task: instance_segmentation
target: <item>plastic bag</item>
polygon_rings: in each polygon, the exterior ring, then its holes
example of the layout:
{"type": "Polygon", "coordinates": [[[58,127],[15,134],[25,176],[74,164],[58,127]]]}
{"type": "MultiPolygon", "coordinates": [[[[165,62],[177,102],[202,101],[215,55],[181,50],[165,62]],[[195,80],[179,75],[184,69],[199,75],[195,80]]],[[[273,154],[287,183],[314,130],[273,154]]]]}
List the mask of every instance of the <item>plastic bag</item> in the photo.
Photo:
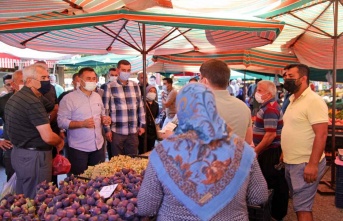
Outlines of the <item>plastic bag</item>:
{"type": "Polygon", "coordinates": [[[10,179],[9,180],[9,181],[4,184],[0,199],[1,199],[5,196],[9,194],[15,194],[16,187],[16,183],[17,179],[16,173],[14,173],[10,179]]]}
{"type": "Polygon", "coordinates": [[[52,167],[53,167],[52,170],[53,175],[57,175],[70,173],[69,172],[71,168],[71,165],[68,159],[65,157],[59,154],[58,153],[54,159],[53,158],[52,167]]]}

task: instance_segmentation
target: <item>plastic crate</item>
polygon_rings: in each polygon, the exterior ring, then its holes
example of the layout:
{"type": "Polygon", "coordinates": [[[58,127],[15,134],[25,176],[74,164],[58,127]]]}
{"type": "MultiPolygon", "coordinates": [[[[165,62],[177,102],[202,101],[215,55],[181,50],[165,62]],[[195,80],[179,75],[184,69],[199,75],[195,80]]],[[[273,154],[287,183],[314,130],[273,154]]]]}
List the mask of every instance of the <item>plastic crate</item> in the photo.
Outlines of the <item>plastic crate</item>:
{"type": "Polygon", "coordinates": [[[249,221],[270,221],[271,219],[271,212],[270,214],[272,198],[273,194],[273,190],[271,188],[269,191],[268,201],[261,205],[248,205],[248,207],[249,221]]]}

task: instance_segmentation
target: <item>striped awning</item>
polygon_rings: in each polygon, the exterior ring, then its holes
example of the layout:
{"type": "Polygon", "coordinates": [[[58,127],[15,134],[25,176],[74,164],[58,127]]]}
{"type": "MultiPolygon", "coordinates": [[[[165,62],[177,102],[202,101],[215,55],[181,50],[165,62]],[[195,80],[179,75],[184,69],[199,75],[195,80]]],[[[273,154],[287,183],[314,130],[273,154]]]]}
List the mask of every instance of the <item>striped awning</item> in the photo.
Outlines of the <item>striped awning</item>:
{"type": "Polygon", "coordinates": [[[44,13],[48,13],[53,11],[66,12],[70,14],[90,13],[99,12],[110,11],[119,9],[123,7],[127,7],[133,10],[142,10],[151,7],[159,6],[162,7],[172,7],[171,0],[4,0],[0,2],[0,20],[23,17],[44,13]]]}
{"type": "Polygon", "coordinates": [[[154,61],[158,63],[162,63],[183,66],[197,66],[197,70],[204,61],[211,59],[218,59],[223,61],[228,64],[230,68],[242,70],[251,70],[258,71],[266,73],[274,73],[281,74],[284,67],[289,64],[298,62],[297,58],[293,55],[285,54],[274,52],[267,52],[269,51],[250,49],[252,50],[235,50],[231,51],[212,54],[197,52],[190,52],[179,54],[154,56],[154,61]]]}
{"type": "Polygon", "coordinates": [[[338,44],[337,48],[338,54],[337,65],[337,69],[343,69],[343,56],[340,56],[340,52],[343,51],[343,0],[317,0],[313,1],[305,0],[290,0],[282,2],[280,6],[262,16],[264,18],[270,18],[285,22],[285,27],[283,31],[273,44],[260,47],[266,50],[281,51],[285,53],[292,53],[296,55],[300,62],[306,64],[311,67],[322,69],[332,69],[333,67],[334,29],[334,3],[338,1],[338,21],[337,32],[338,44]]]}
{"type": "Polygon", "coordinates": [[[140,54],[143,49],[142,39],[143,33],[143,23],[146,28],[146,52],[154,55],[181,53],[194,50],[207,53],[237,49],[246,49],[272,43],[284,28],[282,22],[253,19],[248,20],[227,18],[203,17],[191,16],[169,13],[152,13],[144,11],[136,12],[122,9],[114,11],[70,16],[66,14],[55,12],[0,22],[0,41],[13,46],[23,48],[29,48],[43,51],[86,54],[105,54],[109,52],[119,54],[140,54]]]}
{"type": "Polygon", "coordinates": [[[20,61],[20,58],[9,54],[4,53],[0,53],[0,68],[15,68],[16,65],[17,67],[20,61]]]}

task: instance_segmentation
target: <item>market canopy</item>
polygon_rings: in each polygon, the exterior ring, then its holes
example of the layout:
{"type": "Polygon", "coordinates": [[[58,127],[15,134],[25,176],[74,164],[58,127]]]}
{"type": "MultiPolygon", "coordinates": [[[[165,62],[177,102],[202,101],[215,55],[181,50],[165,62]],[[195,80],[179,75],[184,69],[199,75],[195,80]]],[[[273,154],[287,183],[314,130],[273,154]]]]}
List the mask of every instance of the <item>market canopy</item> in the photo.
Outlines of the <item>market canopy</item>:
{"type": "Polygon", "coordinates": [[[291,63],[296,63],[298,62],[297,58],[293,55],[280,53],[276,52],[270,52],[262,50],[250,49],[252,50],[235,50],[223,52],[213,53],[189,52],[177,54],[167,55],[162,55],[154,56],[154,60],[155,62],[172,64],[176,65],[193,66],[199,66],[207,60],[212,59],[218,59],[223,61],[233,69],[246,70],[252,70],[267,73],[278,74],[282,74],[283,68],[287,65],[291,63]]]}
{"type": "Polygon", "coordinates": [[[225,19],[221,18],[189,16],[163,13],[136,12],[123,9],[114,11],[70,16],[66,14],[55,12],[0,22],[0,41],[13,46],[23,48],[29,48],[44,51],[85,54],[105,54],[109,52],[120,54],[133,54],[142,53],[144,44],[147,53],[156,55],[178,53],[196,50],[202,52],[212,52],[236,49],[245,49],[272,43],[283,29],[283,22],[257,20],[225,19]],[[144,34],[143,25],[146,30],[144,34]]]}
{"type": "MultiPolygon", "coordinates": [[[[319,1],[299,0],[294,0],[290,1],[284,1],[277,7],[260,16],[263,18],[271,18],[285,22],[285,28],[276,41],[272,44],[261,47],[262,49],[278,51],[295,54],[301,63],[305,64],[311,67],[322,69],[333,69],[334,52],[335,48],[334,43],[334,39],[337,39],[337,51],[340,52],[343,50],[343,0],[323,0],[319,1]],[[338,19],[337,32],[335,34],[335,27],[334,16],[337,8],[338,19]]],[[[337,69],[343,69],[343,56],[337,56],[337,69]]]]}
{"type": "MultiPolygon", "coordinates": [[[[108,54],[106,55],[102,55],[82,56],[73,56],[72,58],[63,60],[60,60],[56,63],[59,65],[63,65],[68,67],[89,66],[95,66],[112,65],[116,65],[121,59],[129,60],[137,58],[137,56],[133,55],[124,55],[108,54]]],[[[141,56],[140,59],[142,59],[141,56]]]]}
{"type": "Polygon", "coordinates": [[[118,9],[125,7],[129,8],[133,10],[142,10],[147,8],[156,6],[165,7],[172,7],[171,0],[36,0],[32,1],[14,0],[8,1],[0,1],[0,20],[3,20],[11,18],[16,18],[40,14],[43,13],[48,13],[54,11],[65,12],[70,14],[91,13],[97,12],[110,11],[118,9]]]}

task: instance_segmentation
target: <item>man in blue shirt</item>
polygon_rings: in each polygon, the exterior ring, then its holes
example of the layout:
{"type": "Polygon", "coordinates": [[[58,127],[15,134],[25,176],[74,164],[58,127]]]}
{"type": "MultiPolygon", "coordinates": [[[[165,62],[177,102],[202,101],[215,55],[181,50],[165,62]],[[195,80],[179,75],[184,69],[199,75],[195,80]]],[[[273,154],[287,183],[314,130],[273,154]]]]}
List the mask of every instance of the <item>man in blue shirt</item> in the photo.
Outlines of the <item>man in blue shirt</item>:
{"type": "Polygon", "coordinates": [[[93,166],[99,163],[104,162],[105,158],[104,152],[102,148],[104,141],[102,134],[102,124],[109,124],[111,120],[107,117],[103,117],[105,113],[100,95],[94,91],[97,81],[97,76],[95,72],[92,68],[87,67],[82,69],[78,72],[80,80],[80,87],[66,95],[61,101],[58,113],[58,123],[60,128],[69,130],[67,134],[69,147],[67,156],[71,164],[70,174],[78,175],[84,172],[88,166],[93,166]]]}

